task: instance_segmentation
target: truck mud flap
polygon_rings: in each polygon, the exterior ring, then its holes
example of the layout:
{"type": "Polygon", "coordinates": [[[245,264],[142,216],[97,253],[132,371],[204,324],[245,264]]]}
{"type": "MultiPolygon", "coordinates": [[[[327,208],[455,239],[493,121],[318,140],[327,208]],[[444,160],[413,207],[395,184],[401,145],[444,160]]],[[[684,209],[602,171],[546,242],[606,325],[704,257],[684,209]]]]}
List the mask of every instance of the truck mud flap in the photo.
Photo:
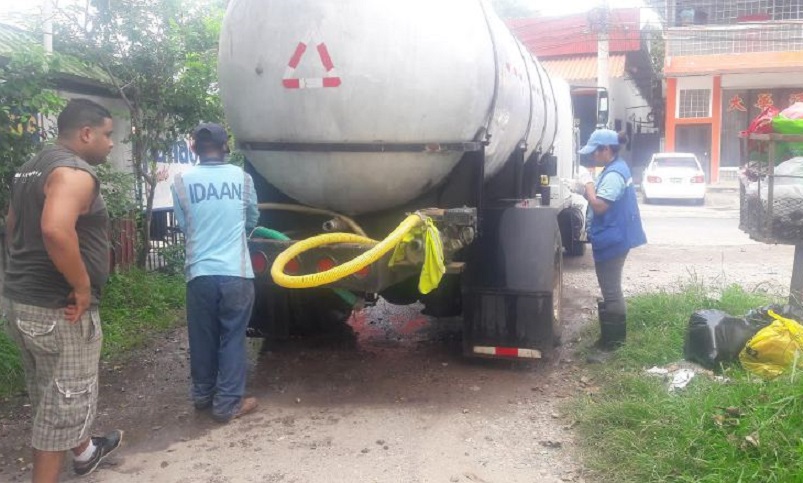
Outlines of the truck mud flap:
{"type": "Polygon", "coordinates": [[[536,206],[528,203],[513,202],[484,209],[481,215],[480,236],[473,246],[467,266],[463,291],[464,337],[464,355],[484,357],[541,358],[553,349],[559,336],[559,304],[561,277],[561,239],[557,219],[558,209],[536,206]]]}
{"type": "Polygon", "coordinates": [[[464,354],[468,356],[489,357],[540,358],[551,351],[554,345],[552,320],[553,314],[553,294],[515,294],[508,291],[480,290],[471,291],[471,296],[464,299],[464,354]]]}

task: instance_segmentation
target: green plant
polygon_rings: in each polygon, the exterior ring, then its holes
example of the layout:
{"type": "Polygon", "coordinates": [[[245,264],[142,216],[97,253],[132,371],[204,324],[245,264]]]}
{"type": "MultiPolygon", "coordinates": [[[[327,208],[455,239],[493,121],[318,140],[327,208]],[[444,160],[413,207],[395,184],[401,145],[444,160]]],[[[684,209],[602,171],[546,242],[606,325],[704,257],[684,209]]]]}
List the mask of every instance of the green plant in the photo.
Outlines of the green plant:
{"type": "Polygon", "coordinates": [[[701,284],[694,284],[677,293],[660,293],[637,296],[630,300],[628,341],[609,366],[588,366],[587,375],[600,390],[590,396],[586,395],[573,402],[570,409],[576,419],[585,462],[598,481],[633,482],[800,482],[803,470],[803,379],[799,375],[770,382],[759,381],[735,365],[724,369],[725,382],[700,373],[683,392],[669,394],[665,380],[645,375],[644,369],[654,365],[663,366],[681,361],[684,335],[690,314],[700,308],[715,308],[737,315],[776,300],[771,294],[746,291],[737,286],[730,286],[714,293],[701,284]]]}
{"type": "MultiPolygon", "coordinates": [[[[91,2],[85,11],[63,10],[58,17],[58,46],[66,52],[72,53],[103,69],[108,75],[114,91],[126,105],[131,125],[130,139],[133,165],[141,200],[143,217],[139,225],[141,240],[149,241],[155,189],[159,179],[156,167],[157,154],[167,152],[174,142],[185,137],[200,120],[219,121],[224,117],[218,93],[216,68],[218,40],[225,4],[219,0],[110,0],[102,2],[91,2]],[[86,17],[85,23],[74,20],[86,17]]],[[[137,265],[144,268],[150,249],[148,242],[138,246],[137,265]]]]}
{"type": "Polygon", "coordinates": [[[112,220],[129,217],[137,206],[135,185],[136,181],[135,177],[129,173],[116,170],[108,164],[102,164],[96,169],[101,185],[101,192],[105,201],[109,215],[112,220]]]}
{"type": "Polygon", "coordinates": [[[103,356],[108,357],[119,355],[139,346],[157,333],[174,327],[179,319],[185,302],[185,284],[183,278],[136,269],[132,269],[113,275],[104,291],[101,303],[101,317],[104,333],[103,356]]]}
{"type": "Polygon", "coordinates": [[[0,217],[4,217],[7,211],[11,184],[17,168],[34,154],[44,142],[55,137],[55,131],[45,123],[45,118],[58,112],[63,106],[65,101],[52,89],[55,75],[61,62],[61,57],[54,54],[46,55],[39,45],[24,45],[12,54],[9,62],[4,64],[0,63],[0,217]]]}
{"type": "Polygon", "coordinates": [[[171,244],[158,250],[159,255],[161,256],[164,262],[161,272],[172,275],[180,275],[184,273],[186,253],[185,252],[185,246],[182,242],[175,244],[171,244]]]}
{"type": "Polygon", "coordinates": [[[11,340],[2,326],[8,322],[0,319],[0,336],[0,395],[10,394],[21,389],[24,383],[24,376],[19,351],[15,343],[11,340]]]}

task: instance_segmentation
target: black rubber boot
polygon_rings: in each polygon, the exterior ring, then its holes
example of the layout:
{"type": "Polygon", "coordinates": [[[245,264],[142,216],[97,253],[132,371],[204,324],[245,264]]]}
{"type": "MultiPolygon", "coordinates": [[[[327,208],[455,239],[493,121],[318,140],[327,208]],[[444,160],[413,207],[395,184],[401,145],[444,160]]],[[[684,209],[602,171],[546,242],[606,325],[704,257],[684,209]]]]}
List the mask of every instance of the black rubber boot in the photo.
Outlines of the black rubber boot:
{"type": "Polygon", "coordinates": [[[623,314],[611,314],[606,312],[600,316],[600,328],[601,332],[600,345],[603,350],[615,350],[624,345],[626,338],[626,316],[623,314]]]}
{"type": "Polygon", "coordinates": [[[617,349],[623,345],[626,339],[626,316],[623,314],[612,314],[607,312],[604,301],[598,299],[598,309],[600,328],[600,338],[594,345],[594,350],[587,358],[587,363],[604,363],[610,358],[611,352],[617,349]]]}

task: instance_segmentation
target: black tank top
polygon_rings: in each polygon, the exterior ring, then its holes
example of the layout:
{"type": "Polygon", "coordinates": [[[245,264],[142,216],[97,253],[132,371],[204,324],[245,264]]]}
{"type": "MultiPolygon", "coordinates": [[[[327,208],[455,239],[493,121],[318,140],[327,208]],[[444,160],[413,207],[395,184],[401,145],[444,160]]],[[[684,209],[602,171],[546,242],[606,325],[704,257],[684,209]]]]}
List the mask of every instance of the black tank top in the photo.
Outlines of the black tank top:
{"type": "MultiPolygon", "coordinates": [[[[48,176],[57,167],[68,167],[83,170],[90,173],[99,187],[99,183],[93,167],[66,148],[58,145],[47,147],[22,166],[15,176],[12,191],[11,206],[15,216],[13,232],[7,234],[11,239],[8,264],[6,269],[3,294],[15,302],[48,308],[66,307],[72,288],[52,262],[45,248],[41,228],[41,220],[45,199],[44,188],[48,176]]],[[[93,305],[98,304],[102,286],[106,283],[109,273],[109,218],[104,200],[98,191],[89,212],[79,217],[76,223],[80,252],[90,278],[93,305]]]]}

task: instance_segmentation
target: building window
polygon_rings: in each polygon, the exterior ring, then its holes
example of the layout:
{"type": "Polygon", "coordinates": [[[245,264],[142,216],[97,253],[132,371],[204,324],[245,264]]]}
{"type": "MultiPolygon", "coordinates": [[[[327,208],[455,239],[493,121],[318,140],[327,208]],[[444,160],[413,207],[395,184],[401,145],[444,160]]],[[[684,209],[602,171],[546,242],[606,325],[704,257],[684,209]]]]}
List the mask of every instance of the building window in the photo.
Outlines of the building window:
{"type": "Polygon", "coordinates": [[[679,99],[679,118],[703,118],[710,117],[710,103],[711,93],[710,89],[681,89],[679,99]]]}

